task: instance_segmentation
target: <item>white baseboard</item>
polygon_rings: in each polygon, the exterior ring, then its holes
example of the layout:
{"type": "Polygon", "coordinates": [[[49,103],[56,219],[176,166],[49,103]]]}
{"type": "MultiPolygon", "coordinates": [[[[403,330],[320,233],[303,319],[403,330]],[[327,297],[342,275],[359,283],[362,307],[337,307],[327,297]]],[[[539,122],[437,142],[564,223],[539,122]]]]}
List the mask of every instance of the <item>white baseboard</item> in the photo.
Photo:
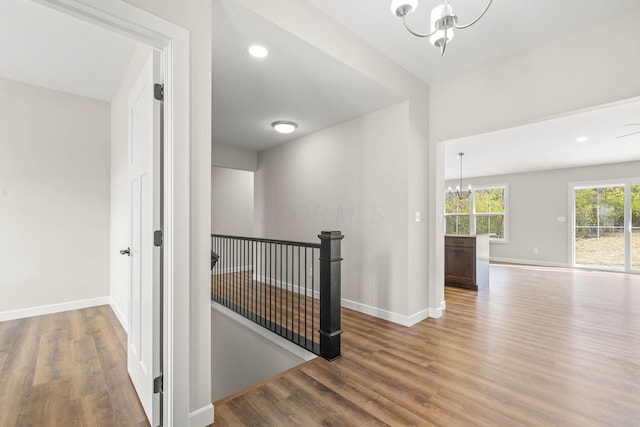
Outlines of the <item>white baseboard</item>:
{"type": "Polygon", "coordinates": [[[99,297],[97,298],[87,299],[55,304],[27,308],[0,312],[0,321],[12,320],[50,314],[98,306],[110,304],[110,297],[99,297]]]}
{"type": "Polygon", "coordinates": [[[254,266],[252,265],[248,265],[244,266],[240,266],[221,268],[223,267],[217,268],[215,266],[213,272],[212,270],[212,275],[217,275],[221,274],[232,273],[248,271],[254,270],[254,266]]]}
{"type": "Polygon", "coordinates": [[[425,308],[410,316],[400,314],[376,307],[342,298],[342,306],[353,310],[399,324],[408,327],[412,326],[429,317],[436,318],[441,317],[446,305],[444,301],[442,302],[440,307],[436,309],[430,308],[425,308]]]}
{"type": "Polygon", "coordinates": [[[253,280],[258,281],[262,283],[274,286],[282,287],[288,291],[301,294],[318,299],[320,298],[320,294],[319,290],[312,291],[298,285],[294,285],[290,283],[284,281],[272,279],[268,277],[254,274],[253,276],[253,280]]]}
{"type": "Polygon", "coordinates": [[[442,301],[439,308],[429,308],[429,316],[427,317],[434,318],[440,318],[446,310],[446,301],[442,301]]]}
{"type": "Polygon", "coordinates": [[[189,419],[188,423],[189,427],[206,427],[214,423],[214,409],[213,404],[209,404],[195,411],[189,413],[189,419]]]}
{"type": "MultiPolygon", "coordinates": [[[[341,303],[342,306],[356,311],[409,327],[414,325],[427,318],[438,318],[442,316],[443,312],[446,308],[446,304],[443,300],[439,308],[426,308],[412,315],[408,316],[400,314],[376,307],[350,300],[342,298],[341,303]]],[[[305,294],[305,288],[282,281],[278,280],[274,280],[264,276],[254,274],[253,279],[270,285],[282,287],[287,290],[296,293],[301,293],[305,294]]],[[[309,297],[313,292],[313,298],[320,299],[320,293],[318,289],[311,292],[307,291],[309,297]]]]}
{"type": "MultiPolygon", "coordinates": [[[[446,304],[443,300],[439,308],[426,308],[412,315],[408,316],[400,314],[376,307],[350,300],[343,298],[341,300],[341,306],[366,314],[396,323],[401,325],[410,327],[429,317],[434,318],[438,318],[442,316],[444,310],[446,310],[446,304]]],[[[253,274],[253,280],[274,286],[281,287],[291,292],[304,294],[308,296],[313,296],[314,299],[320,299],[320,294],[319,290],[310,291],[301,286],[259,275],[253,274]]]]}
{"type": "Polygon", "coordinates": [[[536,260],[519,259],[511,258],[491,257],[490,260],[492,262],[498,262],[515,264],[524,265],[538,266],[549,267],[559,267],[568,268],[571,266],[566,263],[555,262],[536,260]]]}
{"type": "Polygon", "coordinates": [[[122,312],[115,302],[112,297],[109,297],[109,305],[111,306],[112,310],[118,319],[125,332],[128,334],[128,323],[127,319],[122,312]]]}

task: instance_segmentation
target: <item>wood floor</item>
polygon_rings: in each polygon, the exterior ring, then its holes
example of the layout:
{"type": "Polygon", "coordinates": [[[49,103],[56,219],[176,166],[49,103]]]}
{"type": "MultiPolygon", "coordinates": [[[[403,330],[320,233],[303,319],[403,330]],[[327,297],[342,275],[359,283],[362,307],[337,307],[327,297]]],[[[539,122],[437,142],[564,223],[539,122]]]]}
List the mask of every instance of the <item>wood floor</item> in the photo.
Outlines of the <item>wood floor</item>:
{"type": "MultiPolygon", "coordinates": [[[[304,288],[300,293],[287,290],[286,285],[272,285],[258,281],[253,278],[253,270],[235,273],[226,273],[211,276],[211,285],[212,299],[217,302],[248,318],[266,328],[271,330],[308,350],[319,354],[319,324],[320,308],[318,299],[304,295],[304,288]]],[[[307,295],[313,295],[313,289],[307,289],[307,295]]]]}
{"type": "Polygon", "coordinates": [[[330,363],[318,358],[232,398],[215,402],[215,426],[304,426],[421,425],[456,426],[640,426],[640,276],[556,269],[495,265],[491,269],[491,287],[479,292],[450,288],[446,289],[447,311],[441,319],[426,319],[410,329],[343,308],[343,359],[330,363]]]}
{"type": "Polygon", "coordinates": [[[91,308],[4,322],[0,322],[0,427],[25,426],[86,427],[93,426],[148,426],[143,410],[127,374],[126,363],[126,335],[109,306],[91,308]]]}

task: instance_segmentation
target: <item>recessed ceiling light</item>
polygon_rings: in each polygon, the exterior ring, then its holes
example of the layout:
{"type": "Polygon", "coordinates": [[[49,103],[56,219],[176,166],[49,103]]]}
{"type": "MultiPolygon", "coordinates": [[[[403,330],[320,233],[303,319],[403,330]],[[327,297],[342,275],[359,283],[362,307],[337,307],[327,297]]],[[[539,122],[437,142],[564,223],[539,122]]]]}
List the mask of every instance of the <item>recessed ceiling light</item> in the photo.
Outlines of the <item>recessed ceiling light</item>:
{"type": "Polygon", "coordinates": [[[298,125],[296,123],[289,121],[276,121],[271,124],[272,127],[278,132],[284,134],[289,134],[295,131],[298,125]]]}
{"type": "Polygon", "coordinates": [[[248,48],[248,52],[254,57],[259,58],[263,58],[267,56],[268,55],[268,51],[265,47],[258,45],[253,45],[248,48]]]}
{"type": "Polygon", "coordinates": [[[588,137],[584,136],[583,136],[576,138],[576,142],[580,143],[584,143],[584,142],[588,141],[588,137]]]}

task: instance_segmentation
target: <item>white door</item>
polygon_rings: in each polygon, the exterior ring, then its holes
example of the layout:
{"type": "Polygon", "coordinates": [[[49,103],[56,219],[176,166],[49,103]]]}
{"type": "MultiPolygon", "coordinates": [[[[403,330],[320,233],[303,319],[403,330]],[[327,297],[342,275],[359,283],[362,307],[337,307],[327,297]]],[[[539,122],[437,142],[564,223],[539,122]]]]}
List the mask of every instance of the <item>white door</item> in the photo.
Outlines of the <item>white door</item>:
{"type": "Polygon", "coordinates": [[[154,83],[159,82],[160,54],[155,52],[147,62],[129,97],[129,168],[130,222],[131,226],[130,243],[131,268],[130,273],[130,302],[128,348],[128,371],[149,421],[153,427],[160,423],[160,394],[154,393],[153,380],[160,375],[161,331],[161,248],[154,247],[154,230],[161,230],[161,102],[154,99],[154,83]]]}

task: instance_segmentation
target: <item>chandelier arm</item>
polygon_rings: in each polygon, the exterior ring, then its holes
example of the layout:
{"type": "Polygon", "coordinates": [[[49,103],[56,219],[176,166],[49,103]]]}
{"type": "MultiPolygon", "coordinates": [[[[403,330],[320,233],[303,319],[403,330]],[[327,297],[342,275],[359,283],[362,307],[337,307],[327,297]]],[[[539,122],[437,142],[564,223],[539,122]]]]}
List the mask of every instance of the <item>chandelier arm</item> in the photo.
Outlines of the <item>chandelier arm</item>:
{"type": "Polygon", "coordinates": [[[463,163],[462,165],[463,157],[464,153],[459,153],[460,161],[460,182],[459,186],[460,190],[462,190],[462,186],[463,170],[463,163]]]}
{"type": "Polygon", "coordinates": [[[474,20],[468,24],[462,25],[458,25],[454,23],[454,27],[457,29],[463,29],[467,28],[471,26],[480,20],[486,13],[490,7],[493,1],[494,0],[489,0],[485,8],[481,14],[474,20]]]}
{"type": "Polygon", "coordinates": [[[424,38],[429,37],[433,35],[437,32],[437,29],[435,30],[431,33],[427,34],[415,32],[415,31],[411,29],[406,21],[406,17],[402,16],[403,23],[405,27],[409,32],[415,36],[424,38]]]}
{"type": "Polygon", "coordinates": [[[441,46],[441,56],[444,56],[446,50],[447,42],[447,28],[445,27],[444,31],[444,35],[443,42],[441,46]]]}

